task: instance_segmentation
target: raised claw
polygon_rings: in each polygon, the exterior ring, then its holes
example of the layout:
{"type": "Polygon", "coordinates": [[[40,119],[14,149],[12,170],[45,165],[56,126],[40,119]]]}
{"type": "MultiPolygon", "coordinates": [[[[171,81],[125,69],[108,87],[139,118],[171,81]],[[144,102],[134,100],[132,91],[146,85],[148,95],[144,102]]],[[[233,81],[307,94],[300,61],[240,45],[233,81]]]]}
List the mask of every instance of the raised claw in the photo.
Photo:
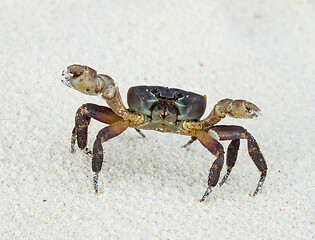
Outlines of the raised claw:
{"type": "Polygon", "coordinates": [[[62,73],[62,76],[61,80],[64,84],[81,92],[90,95],[96,95],[100,94],[101,90],[102,90],[103,86],[102,82],[98,81],[95,81],[96,71],[93,69],[86,66],[78,65],[74,64],[76,65],[71,65],[66,68],[62,73]]]}
{"type": "Polygon", "coordinates": [[[114,80],[109,77],[110,76],[99,74],[93,69],[87,66],[79,65],[75,64],[69,66],[62,72],[62,76],[61,80],[64,84],[81,92],[88,95],[100,95],[105,89],[105,92],[107,88],[111,90],[111,87],[115,85],[114,80]]]}
{"type": "Polygon", "coordinates": [[[110,76],[102,74],[98,74],[95,70],[87,66],[75,64],[67,67],[62,73],[61,82],[68,86],[88,95],[101,95],[103,99],[105,99],[108,105],[117,115],[125,120],[131,121],[135,124],[141,124],[144,120],[144,116],[141,114],[133,113],[127,110],[122,101],[121,98],[118,87],[115,84],[114,80],[110,76]]]}
{"type": "Polygon", "coordinates": [[[228,116],[235,118],[255,118],[260,116],[261,115],[260,110],[256,105],[252,103],[245,100],[235,100],[233,101],[227,105],[227,112],[228,116]]]}

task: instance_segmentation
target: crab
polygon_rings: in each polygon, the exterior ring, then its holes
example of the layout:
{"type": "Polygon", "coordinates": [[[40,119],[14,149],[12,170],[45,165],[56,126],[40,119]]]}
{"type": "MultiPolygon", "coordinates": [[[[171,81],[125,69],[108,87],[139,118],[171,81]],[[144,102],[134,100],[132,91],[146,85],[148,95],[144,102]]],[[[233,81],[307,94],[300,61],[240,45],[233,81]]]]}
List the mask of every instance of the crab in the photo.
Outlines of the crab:
{"type": "Polygon", "coordinates": [[[200,201],[204,201],[218,182],[224,162],[224,150],[219,140],[231,140],[227,150],[226,164],[227,170],[219,185],[225,184],[236,162],[241,138],[247,140],[249,155],[260,172],[260,178],[253,196],[259,192],[265,180],[267,172],[267,165],[263,155],[255,139],[245,128],[235,125],[216,125],[219,121],[227,116],[234,118],[257,118],[260,114],[260,109],[253,103],[243,100],[224,99],[215,104],[210,114],[204,119],[200,120],[206,109],[206,96],[200,95],[196,93],[179,89],[159,86],[134,86],[129,89],[127,95],[128,109],[124,106],[117,86],[111,76],[99,74],[93,69],[87,66],[75,64],[69,66],[63,71],[61,81],[66,85],[88,95],[101,95],[109,107],[88,103],[82,105],[77,111],[75,117],[75,125],[72,132],[71,145],[71,153],[75,151],[76,141],[79,148],[92,157],[93,184],[95,192],[98,193],[98,176],[101,170],[103,161],[103,143],[121,134],[128,128],[133,128],[144,137],[146,136],[139,130],[152,130],[167,133],[174,133],[191,137],[190,141],[185,144],[185,148],[197,140],[211,153],[216,157],[209,171],[207,188],[200,201]],[[87,131],[91,118],[109,125],[99,131],[91,151],[87,147],[87,131]]]}

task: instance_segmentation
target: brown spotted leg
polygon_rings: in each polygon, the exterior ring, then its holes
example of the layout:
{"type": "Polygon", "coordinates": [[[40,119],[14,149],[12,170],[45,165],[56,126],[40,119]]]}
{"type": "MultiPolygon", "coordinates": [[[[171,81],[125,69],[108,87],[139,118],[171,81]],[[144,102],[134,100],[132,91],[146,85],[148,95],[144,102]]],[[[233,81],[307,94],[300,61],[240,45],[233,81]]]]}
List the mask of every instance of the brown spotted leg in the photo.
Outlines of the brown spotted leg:
{"type": "Polygon", "coordinates": [[[200,200],[200,202],[203,202],[207,196],[211,193],[213,187],[215,187],[219,179],[220,175],[224,162],[224,153],[223,146],[216,140],[206,132],[199,132],[197,136],[198,139],[204,147],[217,157],[215,161],[213,163],[209,171],[208,182],[208,187],[203,196],[200,200]]]}
{"type": "MultiPolygon", "coordinates": [[[[71,153],[75,153],[75,145],[77,137],[77,129],[78,128],[74,127],[72,132],[71,143],[71,153]]],[[[82,147],[85,149],[82,149],[84,153],[88,154],[86,155],[92,156],[92,152],[89,148],[85,147],[82,147]]],[[[79,131],[81,137],[83,136],[84,138],[84,133],[86,132],[83,132],[83,135],[81,131],[79,131]]],[[[86,135],[87,137],[87,134],[86,135]]]]}
{"type": "Polygon", "coordinates": [[[78,147],[81,149],[87,154],[92,155],[91,151],[87,147],[87,142],[88,126],[90,122],[91,118],[93,118],[99,121],[107,124],[111,124],[118,121],[122,119],[122,118],[116,115],[110,108],[89,103],[82,105],[77,111],[75,117],[75,126],[72,132],[71,145],[71,152],[74,153],[75,151],[75,144],[77,139],[78,147]]]}
{"type": "Polygon", "coordinates": [[[74,127],[72,132],[71,143],[71,153],[75,153],[75,146],[77,135],[76,127],[74,127]]]}
{"type": "Polygon", "coordinates": [[[254,197],[258,193],[262,186],[265,180],[267,172],[267,165],[263,155],[260,150],[259,146],[253,136],[245,129],[243,127],[231,125],[229,126],[219,125],[221,126],[216,126],[209,128],[216,132],[221,140],[233,140],[230,144],[228,149],[227,160],[227,165],[228,169],[226,174],[220,184],[221,186],[225,182],[229,175],[235,163],[239,146],[239,139],[246,139],[248,144],[248,148],[249,154],[258,169],[261,173],[260,179],[253,195],[254,197]]]}
{"type": "Polygon", "coordinates": [[[112,138],[117,136],[123,132],[128,128],[128,122],[123,120],[112,124],[112,125],[106,127],[99,131],[99,132],[93,146],[92,169],[94,173],[93,182],[94,188],[96,193],[98,193],[98,175],[101,170],[103,161],[103,150],[102,143],[107,141],[112,138]]]}
{"type": "Polygon", "coordinates": [[[228,147],[226,160],[227,166],[227,171],[222,180],[219,184],[221,186],[223,185],[229,176],[233,167],[234,167],[237,157],[240,143],[240,139],[236,139],[232,140],[228,147]]]}

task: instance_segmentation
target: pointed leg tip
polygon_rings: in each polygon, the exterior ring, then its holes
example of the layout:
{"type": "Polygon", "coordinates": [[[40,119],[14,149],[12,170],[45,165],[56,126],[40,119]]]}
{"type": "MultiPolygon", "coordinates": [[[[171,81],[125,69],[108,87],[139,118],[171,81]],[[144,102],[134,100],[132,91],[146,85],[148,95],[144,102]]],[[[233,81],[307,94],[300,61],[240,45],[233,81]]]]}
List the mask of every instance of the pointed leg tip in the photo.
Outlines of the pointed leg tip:
{"type": "Polygon", "coordinates": [[[220,188],[226,181],[226,178],[223,178],[219,184],[220,188]]]}
{"type": "Polygon", "coordinates": [[[200,202],[204,202],[205,200],[209,195],[212,191],[211,187],[208,187],[204,194],[200,200],[200,202]]]}
{"type": "Polygon", "coordinates": [[[73,155],[76,151],[74,144],[71,144],[70,151],[73,155]]]}
{"type": "Polygon", "coordinates": [[[200,203],[204,202],[206,198],[207,198],[209,194],[205,195],[205,193],[199,201],[200,203]]]}
{"type": "Polygon", "coordinates": [[[261,193],[262,185],[262,184],[258,186],[253,194],[250,193],[251,198],[252,197],[255,197],[260,191],[261,193]]]}
{"type": "Polygon", "coordinates": [[[249,194],[252,196],[250,197],[255,197],[260,190],[261,188],[258,189],[257,188],[253,194],[249,194]]]}
{"type": "Polygon", "coordinates": [[[256,189],[254,193],[253,194],[249,194],[253,197],[254,197],[256,196],[258,192],[260,192],[263,186],[264,182],[266,178],[266,172],[263,172],[261,175],[261,176],[256,189]]]}
{"type": "Polygon", "coordinates": [[[249,193],[249,196],[253,198],[257,195],[257,194],[256,190],[254,193],[249,193]]]}
{"type": "Polygon", "coordinates": [[[89,148],[85,148],[84,151],[84,153],[90,156],[91,158],[92,156],[92,152],[89,148]]]}
{"type": "Polygon", "coordinates": [[[98,194],[99,193],[98,184],[98,173],[94,173],[93,180],[93,185],[95,192],[95,194],[98,194]]]}
{"type": "Polygon", "coordinates": [[[185,150],[189,150],[188,147],[192,144],[188,142],[189,143],[187,143],[180,147],[187,149],[185,150]]]}
{"type": "Polygon", "coordinates": [[[231,169],[227,169],[227,171],[225,175],[219,184],[220,187],[225,183],[229,176],[231,172],[231,169]]]}
{"type": "Polygon", "coordinates": [[[141,131],[142,130],[136,129],[135,129],[143,138],[147,138],[146,137],[141,131]]]}

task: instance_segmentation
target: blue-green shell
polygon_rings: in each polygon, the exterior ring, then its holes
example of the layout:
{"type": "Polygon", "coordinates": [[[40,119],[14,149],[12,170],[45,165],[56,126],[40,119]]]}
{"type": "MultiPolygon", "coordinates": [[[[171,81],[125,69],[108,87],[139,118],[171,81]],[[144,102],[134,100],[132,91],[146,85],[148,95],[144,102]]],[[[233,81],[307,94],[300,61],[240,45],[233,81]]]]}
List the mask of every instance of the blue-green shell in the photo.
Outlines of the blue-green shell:
{"type": "Polygon", "coordinates": [[[204,96],[191,92],[175,88],[170,88],[159,86],[135,86],[128,89],[127,100],[129,107],[132,111],[137,112],[143,114],[147,116],[151,116],[153,108],[158,104],[166,106],[175,106],[178,110],[177,120],[199,120],[205,112],[206,106],[206,99],[204,96]]]}

